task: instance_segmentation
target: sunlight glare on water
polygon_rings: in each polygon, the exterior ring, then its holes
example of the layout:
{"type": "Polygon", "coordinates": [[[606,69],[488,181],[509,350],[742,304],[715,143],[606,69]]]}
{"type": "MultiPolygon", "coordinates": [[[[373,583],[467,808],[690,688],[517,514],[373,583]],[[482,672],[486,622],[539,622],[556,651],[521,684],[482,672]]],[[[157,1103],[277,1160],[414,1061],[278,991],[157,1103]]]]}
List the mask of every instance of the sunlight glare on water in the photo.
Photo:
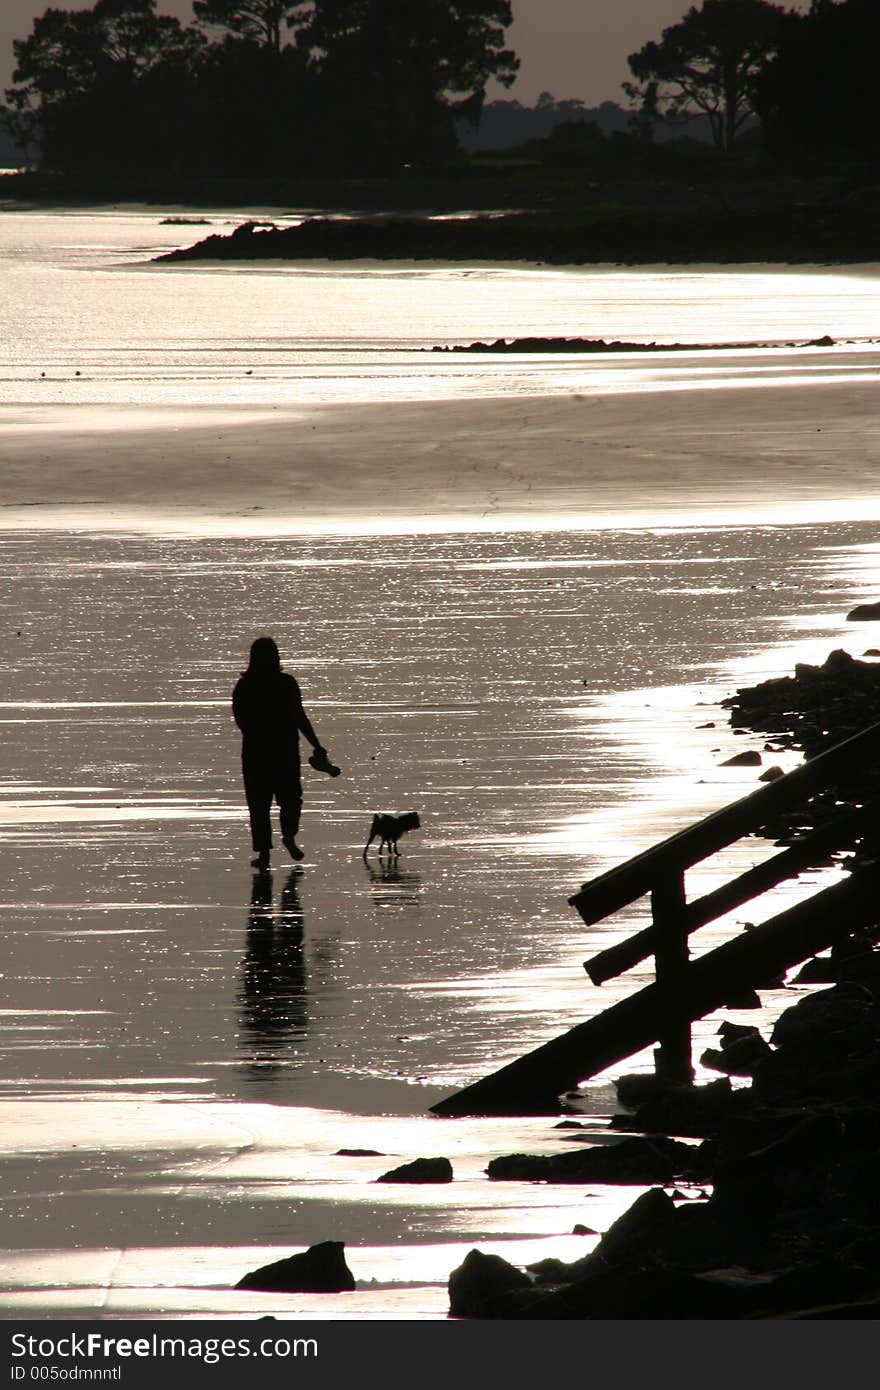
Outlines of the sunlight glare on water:
{"type": "Polygon", "coordinates": [[[880,322],[880,281],[872,268],[791,270],[762,267],[654,269],[447,266],[405,263],[152,265],[155,256],[213,232],[227,233],[239,219],[218,214],[204,227],[165,225],[158,213],[53,214],[5,212],[0,220],[1,405],[285,406],[332,402],[432,400],[504,395],[675,389],[724,385],[770,385],[799,375],[818,382],[877,379],[873,353],[861,360],[857,344],[834,355],[805,349],[799,355],[698,357],[674,364],[659,358],[486,357],[426,354],[424,348],[505,338],[547,336],[667,343],[721,343],[872,338],[880,322]]]}

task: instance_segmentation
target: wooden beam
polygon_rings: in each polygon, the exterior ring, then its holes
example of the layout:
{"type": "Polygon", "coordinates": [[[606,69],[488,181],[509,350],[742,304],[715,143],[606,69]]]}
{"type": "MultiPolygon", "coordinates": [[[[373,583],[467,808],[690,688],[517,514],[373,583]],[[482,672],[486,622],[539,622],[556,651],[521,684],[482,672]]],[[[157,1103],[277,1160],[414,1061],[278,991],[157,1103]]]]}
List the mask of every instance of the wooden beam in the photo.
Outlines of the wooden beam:
{"type": "MultiPolygon", "coordinates": [[[[655,983],[498,1070],[493,1074],[438,1102],[431,1110],[441,1116],[488,1115],[551,1115],[560,1111],[559,1095],[594,1075],[657,1042],[670,1023],[670,1003],[655,983]]],[[[870,865],[690,963],[686,968],[675,1013],[690,1022],[712,1012],[738,991],[748,989],[769,975],[779,974],[862,927],[876,923],[879,915],[880,862],[870,865]]]]}
{"type": "MultiPolygon", "coordinates": [[[[787,850],[770,858],[709,893],[687,904],[685,908],[685,924],[689,934],[816,863],[832,851],[842,847],[857,837],[861,824],[868,826],[880,813],[880,800],[874,800],[864,806],[843,814],[827,825],[801,838],[787,850]]],[[[656,937],[653,925],[606,949],[584,963],[584,968],[594,984],[601,984],[627,971],[654,954],[656,937]]]]}
{"type": "Polygon", "coordinates": [[[669,1081],[690,1084],[692,1080],[690,1021],[682,1007],[682,995],[688,962],[688,935],[685,923],[686,898],[683,873],[668,876],[653,888],[651,898],[655,943],[655,980],[669,1022],[660,1031],[658,1037],[659,1047],[655,1055],[655,1070],[657,1075],[669,1081]]]}
{"type": "Polygon", "coordinates": [[[855,766],[861,770],[880,759],[880,724],[874,724],[782,777],[677,833],[650,849],[586,883],[569,900],[589,926],[649,892],[657,879],[668,873],[681,872],[747,834],[759,829],[781,812],[803,804],[810,795],[828,788],[855,766]]]}

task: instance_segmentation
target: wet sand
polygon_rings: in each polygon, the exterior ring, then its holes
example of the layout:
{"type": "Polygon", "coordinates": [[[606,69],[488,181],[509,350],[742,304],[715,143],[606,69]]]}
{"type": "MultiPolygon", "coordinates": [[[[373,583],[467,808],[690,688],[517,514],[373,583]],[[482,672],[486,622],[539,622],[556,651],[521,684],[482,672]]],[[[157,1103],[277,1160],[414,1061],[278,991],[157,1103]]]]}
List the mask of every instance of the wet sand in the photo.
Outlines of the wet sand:
{"type": "MultiPolygon", "coordinates": [[[[818,504],[829,517],[877,516],[880,503],[875,353],[815,354],[719,356],[706,379],[675,390],[664,376],[644,383],[636,372],[630,387],[607,394],[600,378],[587,394],[402,404],[171,410],[101,407],[3,408],[0,459],[4,485],[0,524],[167,525],[169,520],[202,530],[237,517],[257,529],[366,529],[419,520],[434,528],[481,517],[485,524],[553,524],[561,516],[571,524],[649,524],[657,514],[668,520],[806,519],[818,504]],[[757,364],[762,372],[749,386],[743,373],[757,364]],[[810,382],[797,385],[797,374],[807,372],[810,382]]],[[[669,369],[680,380],[688,359],[675,353],[669,369]]]]}
{"type": "MultiPolygon", "coordinates": [[[[603,1230],[638,1190],[565,1191],[485,1180],[487,1159],[520,1148],[548,1151],[572,1139],[548,1121],[433,1121],[430,1103],[618,997],[587,986],[580,962],[633,923],[586,932],[565,901],[582,879],[755,785],[753,771],[718,766],[740,747],[715,704],[736,684],[783,672],[848,640],[855,654],[872,640],[843,622],[851,604],[875,595],[876,433],[869,386],[838,382],[818,388],[764,388],[247,413],[21,410],[2,435],[6,749],[0,825],[6,868],[0,901],[10,940],[2,997],[6,1216],[3,1317],[183,1316],[445,1317],[445,1276],[473,1244],[519,1263],[549,1255],[575,1259],[595,1238],[570,1235],[575,1221],[603,1230]],[[250,874],[227,692],[258,627],[276,632],[344,779],[308,781],[303,874],[278,862],[267,892],[250,874]],[[254,1295],[231,1289],[246,1270],[322,1239],[345,1239],[359,1290],[339,1297],[254,1295]],[[425,825],[393,869],[360,859],[370,811],[416,805],[425,825]],[[398,1162],[432,1152],[454,1160],[452,1188],[375,1188],[375,1177],[398,1162]],[[341,1147],[373,1147],[377,1157],[340,1158],[341,1147]],[[734,530],[675,531],[728,519],[734,530]]],[[[605,1078],[588,1088],[579,1136],[602,1140],[613,1091],[605,1078]]],[[[765,999],[771,1017],[792,991],[765,999]]],[[[748,845],[722,867],[753,861],[748,845]]],[[[718,1019],[697,1030],[699,1051],[718,1019]]]]}

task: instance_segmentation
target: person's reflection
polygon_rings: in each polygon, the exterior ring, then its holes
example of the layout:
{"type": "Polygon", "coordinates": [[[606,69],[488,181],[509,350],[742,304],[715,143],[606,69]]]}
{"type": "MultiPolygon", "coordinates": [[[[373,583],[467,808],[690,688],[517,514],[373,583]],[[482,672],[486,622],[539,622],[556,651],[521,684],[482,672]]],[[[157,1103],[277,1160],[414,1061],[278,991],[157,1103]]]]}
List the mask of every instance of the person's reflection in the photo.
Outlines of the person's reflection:
{"type": "Polygon", "coordinates": [[[282,890],[278,911],[273,910],[273,887],[271,874],[263,871],[254,875],[238,998],[241,1010],[239,1044],[257,1074],[263,1077],[278,1070],[281,1063],[296,1052],[293,1043],[304,1035],[308,1023],[306,970],[304,957],[303,914],[297,890],[302,871],[297,868],[290,873],[282,890]]]}
{"type": "Polygon", "coordinates": [[[421,878],[417,873],[403,871],[397,867],[397,859],[389,858],[387,863],[382,860],[367,862],[367,868],[372,887],[373,900],[376,907],[382,909],[409,906],[420,906],[421,878]]]}

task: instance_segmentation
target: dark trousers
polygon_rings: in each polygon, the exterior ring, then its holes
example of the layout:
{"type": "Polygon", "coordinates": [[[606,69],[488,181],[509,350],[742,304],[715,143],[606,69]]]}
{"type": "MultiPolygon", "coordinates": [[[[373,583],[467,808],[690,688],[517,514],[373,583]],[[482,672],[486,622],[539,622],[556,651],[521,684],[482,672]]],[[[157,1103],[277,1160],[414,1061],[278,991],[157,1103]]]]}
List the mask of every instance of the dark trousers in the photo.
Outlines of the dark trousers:
{"type": "Polygon", "coordinates": [[[272,847],[272,832],[270,812],[273,799],[278,802],[282,841],[286,844],[294,842],[299,829],[303,798],[299,763],[268,761],[261,759],[242,758],[242,767],[245,793],[249,812],[253,851],[258,854],[268,852],[272,847]]]}

